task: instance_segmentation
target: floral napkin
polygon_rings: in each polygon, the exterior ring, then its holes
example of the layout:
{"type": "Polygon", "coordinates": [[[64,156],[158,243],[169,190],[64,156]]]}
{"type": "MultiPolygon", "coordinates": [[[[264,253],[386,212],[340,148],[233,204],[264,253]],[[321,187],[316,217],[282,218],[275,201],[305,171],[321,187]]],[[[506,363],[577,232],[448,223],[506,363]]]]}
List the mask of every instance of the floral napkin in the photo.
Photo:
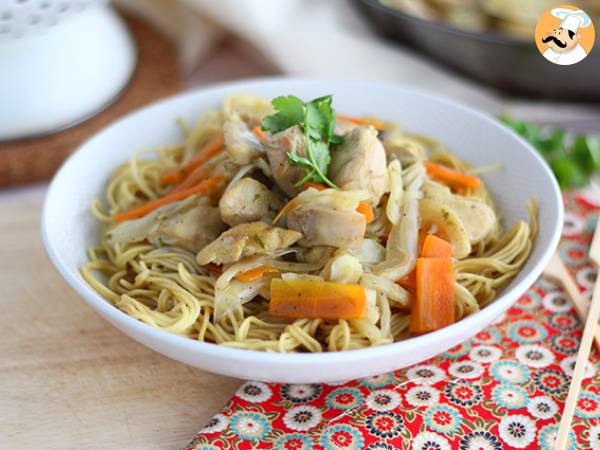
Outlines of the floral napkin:
{"type": "MultiPolygon", "coordinates": [[[[195,437],[186,449],[272,449],[303,450],[307,449],[450,450],[553,449],[560,416],[565,401],[582,331],[582,327],[568,299],[556,284],[541,277],[501,319],[470,340],[421,364],[394,372],[336,384],[274,384],[249,381],[243,384],[228,403],[195,437]]],[[[600,209],[580,195],[569,195],[565,197],[566,213],[560,255],[575,277],[580,288],[586,296],[590,295],[596,275],[587,258],[587,251],[600,209]]],[[[592,363],[588,363],[570,434],[569,449],[600,449],[600,378],[596,352],[592,363]]]]}

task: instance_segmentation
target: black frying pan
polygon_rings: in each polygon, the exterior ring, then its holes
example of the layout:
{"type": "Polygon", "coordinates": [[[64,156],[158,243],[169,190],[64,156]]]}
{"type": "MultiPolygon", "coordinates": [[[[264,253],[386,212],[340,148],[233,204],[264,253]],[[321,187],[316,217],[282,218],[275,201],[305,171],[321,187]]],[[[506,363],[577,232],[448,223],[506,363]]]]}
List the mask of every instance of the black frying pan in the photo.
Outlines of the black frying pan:
{"type": "Polygon", "coordinates": [[[564,100],[593,102],[600,100],[600,36],[597,36],[595,47],[582,62],[569,66],[561,66],[550,63],[538,51],[534,43],[515,39],[496,33],[480,33],[464,31],[438,21],[428,21],[383,5],[377,0],[353,0],[353,2],[370,22],[376,31],[387,37],[401,41],[464,74],[506,92],[515,94],[564,100]]]}

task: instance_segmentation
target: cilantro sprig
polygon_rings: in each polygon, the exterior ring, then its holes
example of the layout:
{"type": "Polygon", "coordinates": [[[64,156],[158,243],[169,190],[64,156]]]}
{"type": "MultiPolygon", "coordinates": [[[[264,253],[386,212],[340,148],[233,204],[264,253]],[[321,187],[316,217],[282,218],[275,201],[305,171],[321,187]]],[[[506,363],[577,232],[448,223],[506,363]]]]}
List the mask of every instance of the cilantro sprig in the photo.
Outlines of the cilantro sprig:
{"type": "Polygon", "coordinates": [[[600,140],[591,135],[580,135],[570,136],[564,130],[556,129],[550,132],[541,126],[506,116],[501,116],[500,120],[514,130],[535,147],[538,151],[549,163],[561,187],[565,189],[585,186],[589,181],[591,176],[600,170],[600,140]]]}
{"type": "Polygon", "coordinates": [[[277,97],[272,100],[272,105],[276,112],[264,118],[262,122],[262,130],[277,133],[296,125],[300,126],[306,141],[306,156],[302,156],[293,151],[287,153],[290,163],[305,169],[306,175],[295,184],[299,186],[310,180],[328,185],[333,188],[338,188],[327,176],[327,170],[331,160],[330,145],[342,143],[343,138],[334,132],[335,112],[332,106],[332,96],[328,95],[314,99],[306,103],[296,96],[290,95],[277,97]]]}

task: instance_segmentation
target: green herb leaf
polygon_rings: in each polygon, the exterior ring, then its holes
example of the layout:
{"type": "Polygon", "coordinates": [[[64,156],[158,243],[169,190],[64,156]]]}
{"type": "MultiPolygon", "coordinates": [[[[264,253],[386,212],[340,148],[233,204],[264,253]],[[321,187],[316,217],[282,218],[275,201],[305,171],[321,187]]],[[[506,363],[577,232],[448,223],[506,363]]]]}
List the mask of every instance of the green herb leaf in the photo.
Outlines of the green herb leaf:
{"type": "Polygon", "coordinates": [[[574,187],[580,187],[586,185],[589,179],[584,172],[576,162],[568,157],[564,157],[554,160],[550,163],[552,170],[553,170],[561,188],[574,187]]]}
{"type": "Polygon", "coordinates": [[[562,189],[573,188],[583,186],[589,182],[589,178],[600,169],[600,141],[592,136],[579,135],[574,137],[571,145],[567,145],[568,141],[566,132],[557,128],[549,134],[541,126],[502,115],[499,119],[532,144],[549,163],[562,189]]]}
{"type": "Polygon", "coordinates": [[[295,125],[300,125],[306,141],[306,156],[301,156],[293,152],[288,152],[288,157],[291,164],[301,167],[305,170],[306,174],[296,185],[298,186],[309,180],[325,184],[334,188],[338,188],[327,176],[327,170],[331,160],[330,145],[343,143],[343,138],[334,133],[334,128],[336,115],[332,105],[332,96],[328,95],[314,99],[305,104],[296,96],[276,97],[271,103],[277,112],[264,118],[262,124],[263,130],[277,133],[295,125]]]}
{"type": "Polygon", "coordinates": [[[295,96],[290,95],[288,96],[280,96],[272,100],[272,105],[277,112],[264,118],[262,122],[262,130],[277,133],[291,127],[303,123],[306,108],[302,100],[295,96]]]}

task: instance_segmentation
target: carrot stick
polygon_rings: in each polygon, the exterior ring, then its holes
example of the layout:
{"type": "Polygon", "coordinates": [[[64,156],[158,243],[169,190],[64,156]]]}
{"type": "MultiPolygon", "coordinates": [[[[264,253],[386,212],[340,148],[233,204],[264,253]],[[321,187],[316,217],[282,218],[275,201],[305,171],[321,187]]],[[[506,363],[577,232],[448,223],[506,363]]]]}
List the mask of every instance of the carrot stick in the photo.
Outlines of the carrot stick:
{"type": "Polygon", "coordinates": [[[236,274],[235,279],[239,281],[248,282],[257,280],[261,278],[265,275],[271,273],[277,273],[280,271],[273,267],[265,266],[262,266],[243,272],[236,274]]]}
{"type": "Polygon", "coordinates": [[[348,285],[331,282],[310,280],[285,280],[276,278],[271,281],[270,292],[269,314],[276,317],[305,318],[320,318],[333,320],[342,319],[350,320],[364,318],[366,314],[366,297],[364,288],[359,285],[348,285]]]}
{"type": "Polygon", "coordinates": [[[222,131],[214,136],[193,158],[185,163],[179,168],[168,170],[160,177],[160,181],[161,185],[167,185],[179,183],[190,173],[197,167],[201,165],[220,152],[224,150],[224,135],[222,131]]]}
{"type": "Polygon", "coordinates": [[[294,197],[285,204],[275,217],[272,222],[272,224],[276,224],[279,220],[286,212],[288,210],[294,206],[298,203],[298,201],[296,197],[294,197]]]}
{"type": "Polygon", "coordinates": [[[356,211],[364,215],[367,224],[371,223],[374,219],[374,214],[373,210],[371,206],[364,202],[362,202],[357,206],[356,211]]]}
{"type": "Polygon", "coordinates": [[[347,121],[351,122],[358,125],[371,125],[379,130],[383,130],[386,126],[382,122],[376,119],[357,118],[357,117],[341,114],[336,114],[336,118],[340,120],[347,121]]]}
{"type": "Polygon", "coordinates": [[[415,270],[413,270],[410,272],[405,276],[397,281],[395,282],[398,284],[402,287],[410,291],[414,292],[416,289],[416,274],[415,270]]]}
{"type": "Polygon", "coordinates": [[[176,193],[190,188],[207,178],[212,168],[205,165],[201,165],[196,168],[191,172],[187,176],[183,181],[174,187],[171,193],[176,193]]]}
{"type": "Polygon", "coordinates": [[[428,234],[425,238],[422,246],[421,255],[422,257],[445,258],[452,258],[452,244],[432,234],[428,234]]]}
{"type": "Polygon", "coordinates": [[[210,194],[221,181],[225,177],[221,176],[214,176],[187,190],[169,194],[161,198],[147,202],[128,211],[116,213],[113,218],[117,222],[121,222],[127,220],[136,219],[142,217],[158,208],[170,203],[184,199],[195,194],[210,194]]]}
{"type": "Polygon", "coordinates": [[[409,326],[411,333],[418,334],[430,332],[454,323],[455,319],[454,276],[451,258],[427,258],[419,257],[416,263],[416,292],[412,306],[409,326]]]}
{"type": "Polygon", "coordinates": [[[320,191],[324,190],[328,188],[327,186],[321,183],[318,183],[310,182],[307,181],[303,183],[303,189],[305,190],[309,188],[313,188],[318,190],[320,191]]]}
{"type": "Polygon", "coordinates": [[[261,143],[265,141],[266,139],[266,134],[262,129],[260,126],[257,126],[252,129],[252,132],[261,143]]]}
{"type": "Polygon", "coordinates": [[[481,180],[477,177],[455,170],[445,166],[428,161],[425,161],[424,164],[427,171],[432,177],[444,183],[457,188],[465,188],[463,187],[475,188],[481,185],[481,180]]]}

